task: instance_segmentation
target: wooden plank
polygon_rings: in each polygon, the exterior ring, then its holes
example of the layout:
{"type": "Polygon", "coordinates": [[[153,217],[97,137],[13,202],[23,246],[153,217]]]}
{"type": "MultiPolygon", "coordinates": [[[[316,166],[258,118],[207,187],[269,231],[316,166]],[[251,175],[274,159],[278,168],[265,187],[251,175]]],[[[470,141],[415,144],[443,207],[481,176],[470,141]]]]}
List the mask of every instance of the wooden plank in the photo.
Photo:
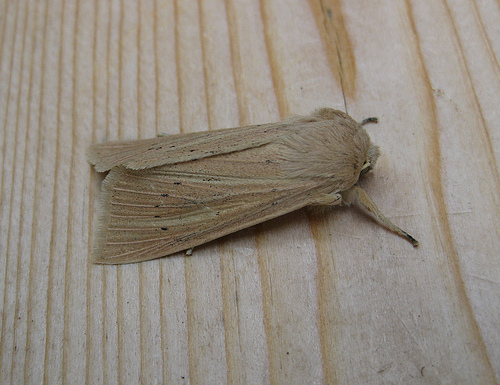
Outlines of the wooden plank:
{"type": "Polygon", "coordinates": [[[471,383],[492,384],[500,382],[500,262],[500,135],[497,108],[500,103],[499,2],[407,0],[403,2],[321,1],[157,0],[67,1],[1,0],[0,11],[0,383],[130,383],[296,384],[313,383],[471,383]],[[376,115],[381,121],[367,130],[383,151],[375,170],[360,181],[387,216],[421,240],[417,250],[353,209],[336,209],[325,213],[297,212],[199,247],[190,258],[181,254],[145,263],[120,266],[93,266],[88,258],[94,235],[101,178],[85,161],[85,147],[104,140],[152,137],[160,132],[180,133],[275,121],[289,114],[305,114],[322,105],[346,110],[358,120],[376,115]]]}

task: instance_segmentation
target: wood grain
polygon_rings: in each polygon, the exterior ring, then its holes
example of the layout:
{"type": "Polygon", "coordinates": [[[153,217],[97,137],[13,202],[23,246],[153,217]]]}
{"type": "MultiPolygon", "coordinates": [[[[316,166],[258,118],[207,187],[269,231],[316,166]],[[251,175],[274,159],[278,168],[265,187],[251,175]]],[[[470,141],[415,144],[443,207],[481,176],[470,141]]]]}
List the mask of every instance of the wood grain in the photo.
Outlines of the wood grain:
{"type": "Polygon", "coordinates": [[[494,384],[500,382],[500,134],[498,112],[500,101],[500,6],[498,1],[448,0],[363,1],[113,0],[108,1],[58,0],[0,0],[0,383],[209,384],[402,384],[494,384]],[[344,110],[359,120],[376,115],[381,122],[368,130],[383,152],[376,168],[362,183],[386,215],[418,238],[421,246],[416,250],[360,213],[345,208],[322,214],[300,211],[197,248],[190,258],[181,254],[132,266],[92,266],[88,255],[93,241],[102,178],[86,163],[85,150],[89,144],[106,140],[154,137],[159,132],[178,133],[270,122],[290,114],[306,114],[323,105],[344,110]]]}

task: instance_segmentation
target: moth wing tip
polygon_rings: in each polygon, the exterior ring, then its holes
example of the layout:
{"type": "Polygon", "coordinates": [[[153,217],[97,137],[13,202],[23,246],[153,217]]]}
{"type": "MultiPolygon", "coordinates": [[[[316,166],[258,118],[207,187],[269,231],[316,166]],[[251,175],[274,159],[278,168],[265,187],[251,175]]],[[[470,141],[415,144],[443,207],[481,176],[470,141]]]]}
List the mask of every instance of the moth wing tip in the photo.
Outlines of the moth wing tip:
{"type": "Polygon", "coordinates": [[[102,159],[96,151],[93,145],[90,145],[86,151],[86,158],[88,162],[89,163],[94,166],[94,169],[98,172],[104,172],[109,170],[109,168],[104,165],[102,161],[102,159]]]}
{"type": "Polygon", "coordinates": [[[92,263],[98,265],[113,265],[127,263],[118,258],[112,258],[114,257],[108,258],[103,257],[97,252],[93,252],[90,258],[92,263]]]}
{"type": "Polygon", "coordinates": [[[93,151],[92,146],[89,146],[85,152],[87,161],[91,164],[94,165],[97,163],[98,163],[98,157],[94,150],[93,151]]]}
{"type": "Polygon", "coordinates": [[[109,264],[109,261],[102,257],[100,251],[96,248],[94,248],[91,253],[90,258],[92,263],[95,264],[109,264]]]}

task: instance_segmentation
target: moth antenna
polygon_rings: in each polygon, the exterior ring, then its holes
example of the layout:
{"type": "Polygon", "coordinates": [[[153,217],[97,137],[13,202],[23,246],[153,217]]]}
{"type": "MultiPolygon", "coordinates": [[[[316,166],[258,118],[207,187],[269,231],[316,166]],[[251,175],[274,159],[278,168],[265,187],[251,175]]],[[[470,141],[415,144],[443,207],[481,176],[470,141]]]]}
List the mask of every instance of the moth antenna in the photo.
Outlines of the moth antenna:
{"type": "Polygon", "coordinates": [[[394,224],[382,214],[376,205],[366,192],[361,188],[357,186],[353,186],[351,190],[354,194],[354,198],[368,211],[373,214],[376,220],[383,224],[392,231],[401,236],[405,238],[410,242],[411,242],[415,248],[419,245],[418,241],[410,235],[394,224]]]}
{"type": "Polygon", "coordinates": [[[369,123],[378,123],[378,118],[376,117],[369,117],[365,119],[360,123],[362,126],[369,123]]]}

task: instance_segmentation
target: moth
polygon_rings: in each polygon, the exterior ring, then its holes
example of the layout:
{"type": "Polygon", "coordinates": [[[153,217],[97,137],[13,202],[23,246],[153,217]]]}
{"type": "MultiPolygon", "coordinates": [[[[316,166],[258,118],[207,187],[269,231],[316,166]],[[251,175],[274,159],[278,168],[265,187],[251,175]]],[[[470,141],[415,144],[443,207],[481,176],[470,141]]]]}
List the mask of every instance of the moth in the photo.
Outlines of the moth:
{"type": "Polygon", "coordinates": [[[311,205],[333,206],[348,205],[356,202],[373,215],[375,219],[416,246],[418,242],[386,218],[367,194],[357,183],[360,177],[373,168],[379,155],[379,148],[372,144],[364,126],[343,112],[329,108],[321,108],[309,115],[292,117],[281,122],[128,141],[109,142],[90,146],[87,152],[88,159],[98,172],[110,171],[103,182],[96,238],[91,257],[95,263],[120,264],[151,260],[195,247],[220,237],[311,205]]]}

